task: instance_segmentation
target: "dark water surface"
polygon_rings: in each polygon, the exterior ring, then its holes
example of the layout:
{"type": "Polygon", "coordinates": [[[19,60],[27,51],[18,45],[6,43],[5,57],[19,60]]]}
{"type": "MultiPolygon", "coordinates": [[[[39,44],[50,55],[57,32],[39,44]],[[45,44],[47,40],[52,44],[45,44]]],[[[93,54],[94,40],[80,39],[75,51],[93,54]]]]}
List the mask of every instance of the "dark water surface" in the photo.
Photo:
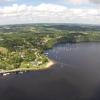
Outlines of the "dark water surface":
{"type": "Polygon", "coordinates": [[[48,55],[49,57],[50,58],[56,61],[57,63],[50,68],[49,70],[34,72],[25,73],[22,75],[12,75],[6,76],[4,77],[0,76],[0,100],[100,100],[100,44],[98,43],[83,43],[79,44],[62,44],[55,47],[51,50],[45,51],[49,53],[48,55]]]}

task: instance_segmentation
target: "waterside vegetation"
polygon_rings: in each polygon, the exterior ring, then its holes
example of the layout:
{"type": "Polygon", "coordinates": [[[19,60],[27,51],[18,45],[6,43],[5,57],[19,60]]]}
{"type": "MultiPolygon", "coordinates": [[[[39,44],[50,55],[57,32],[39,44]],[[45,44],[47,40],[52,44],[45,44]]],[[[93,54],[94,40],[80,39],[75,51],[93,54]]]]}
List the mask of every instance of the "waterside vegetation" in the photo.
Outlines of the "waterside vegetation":
{"type": "Polygon", "coordinates": [[[100,42],[100,26],[86,25],[77,25],[71,24],[73,25],[65,24],[30,24],[28,25],[12,25],[0,26],[0,72],[10,72],[22,70],[22,71],[33,70],[38,70],[48,68],[48,66],[52,65],[53,63],[51,65],[51,60],[49,60],[47,56],[44,53],[45,50],[52,48],[55,44],[60,43],[69,43],[88,42],[100,42]],[[48,62],[49,64],[49,65],[47,64],[48,62]]]}

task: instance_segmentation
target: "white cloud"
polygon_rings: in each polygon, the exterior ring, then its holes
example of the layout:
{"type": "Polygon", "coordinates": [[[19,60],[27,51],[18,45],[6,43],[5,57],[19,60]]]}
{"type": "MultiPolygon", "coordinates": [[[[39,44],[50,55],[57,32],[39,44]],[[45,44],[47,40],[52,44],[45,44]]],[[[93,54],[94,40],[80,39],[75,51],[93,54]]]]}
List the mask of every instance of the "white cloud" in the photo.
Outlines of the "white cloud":
{"type": "Polygon", "coordinates": [[[96,4],[100,4],[100,0],[64,0],[68,3],[77,4],[90,3],[96,4]]]}
{"type": "Polygon", "coordinates": [[[100,0],[89,0],[93,3],[100,4],[100,0]]]}
{"type": "Polygon", "coordinates": [[[88,0],[66,0],[64,1],[70,3],[75,4],[79,4],[88,3],[90,1],[88,0]]]}
{"type": "Polygon", "coordinates": [[[35,10],[42,11],[55,12],[63,11],[66,10],[66,7],[58,5],[48,4],[43,3],[34,8],[37,9],[35,10]]]}
{"type": "Polygon", "coordinates": [[[0,0],[0,2],[11,2],[15,0],[13,0],[0,0]]]}
{"type": "Polygon", "coordinates": [[[39,22],[49,22],[53,23],[54,22],[58,23],[62,22],[62,23],[66,22],[65,23],[69,22],[78,23],[86,23],[99,24],[100,22],[100,9],[96,8],[66,8],[68,7],[52,4],[44,4],[46,3],[35,6],[29,5],[31,6],[25,5],[20,5],[14,4],[11,6],[6,7],[2,8],[0,8],[0,23],[3,24],[7,24],[22,23],[39,22]]]}

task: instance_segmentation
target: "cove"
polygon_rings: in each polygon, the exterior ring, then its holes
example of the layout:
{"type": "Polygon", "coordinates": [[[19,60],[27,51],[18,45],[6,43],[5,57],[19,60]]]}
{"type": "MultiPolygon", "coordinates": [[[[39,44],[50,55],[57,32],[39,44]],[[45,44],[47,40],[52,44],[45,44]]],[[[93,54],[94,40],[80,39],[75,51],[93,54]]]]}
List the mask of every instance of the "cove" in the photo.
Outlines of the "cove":
{"type": "Polygon", "coordinates": [[[31,72],[27,72],[21,75],[19,74],[12,74],[5,77],[0,76],[0,100],[100,100],[100,43],[82,43],[72,44],[66,43],[68,44],[60,44],[44,52],[48,53],[48,57],[56,62],[53,66],[46,70],[31,72]]]}

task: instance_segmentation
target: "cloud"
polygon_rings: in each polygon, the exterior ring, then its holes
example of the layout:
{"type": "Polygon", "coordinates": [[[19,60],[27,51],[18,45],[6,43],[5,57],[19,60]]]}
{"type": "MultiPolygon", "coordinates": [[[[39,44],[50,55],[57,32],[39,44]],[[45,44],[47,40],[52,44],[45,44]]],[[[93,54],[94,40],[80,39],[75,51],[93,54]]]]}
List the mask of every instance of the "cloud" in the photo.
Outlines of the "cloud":
{"type": "Polygon", "coordinates": [[[90,2],[98,4],[100,4],[100,0],[90,0],[90,2]]]}
{"type": "Polygon", "coordinates": [[[53,12],[57,12],[66,10],[66,7],[58,5],[52,4],[47,4],[43,3],[35,7],[34,8],[39,11],[44,11],[53,12]]]}
{"type": "Polygon", "coordinates": [[[0,0],[0,2],[8,2],[13,0],[0,0]]]}
{"type": "Polygon", "coordinates": [[[11,2],[16,1],[14,0],[0,0],[0,3],[11,2]]]}
{"type": "Polygon", "coordinates": [[[90,0],[65,0],[65,2],[75,4],[81,4],[86,3],[90,0]]]}
{"type": "Polygon", "coordinates": [[[92,23],[99,24],[100,22],[100,9],[96,8],[67,8],[67,7],[54,4],[47,4],[43,3],[41,4],[36,6],[28,5],[23,4],[23,5],[14,4],[11,6],[0,8],[0,23],[3,24],[7,24],[24,23],[39,22],[39,23],[43,22],[43,23],[47,22],[48,23],[68,23],[66,22],[71,23],[69,22],[78,23],[90,23],[94,24],[92,23]]]}
{"type": "Polygon", "coordinates": [[[86,3],[84,4],[89,3],[96,4],[100,4],[100,0],[64,0],[68,3],[77,4],[83,4],[86,3]]]}

